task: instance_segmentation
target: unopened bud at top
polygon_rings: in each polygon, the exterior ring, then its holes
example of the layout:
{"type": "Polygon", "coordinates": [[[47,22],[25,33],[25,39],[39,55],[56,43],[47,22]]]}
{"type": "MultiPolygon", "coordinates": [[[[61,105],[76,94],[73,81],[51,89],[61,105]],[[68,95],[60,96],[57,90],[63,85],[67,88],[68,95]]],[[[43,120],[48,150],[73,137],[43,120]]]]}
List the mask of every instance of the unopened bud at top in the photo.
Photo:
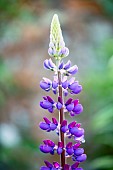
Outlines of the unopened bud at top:
{"type": "Polygon", "coordinates": [[[65,43],[63,39],[62,32],[60,25],[59,18],[58,20],[58,15],[56,14],[54,14],[51,24],[50,33],[50,40],[48,52],[50,56],[56,58],[54,59],[60,60],[65,57],[68,56],[69,52],[69,50],[66,46],[65,48],[65,43]]]}

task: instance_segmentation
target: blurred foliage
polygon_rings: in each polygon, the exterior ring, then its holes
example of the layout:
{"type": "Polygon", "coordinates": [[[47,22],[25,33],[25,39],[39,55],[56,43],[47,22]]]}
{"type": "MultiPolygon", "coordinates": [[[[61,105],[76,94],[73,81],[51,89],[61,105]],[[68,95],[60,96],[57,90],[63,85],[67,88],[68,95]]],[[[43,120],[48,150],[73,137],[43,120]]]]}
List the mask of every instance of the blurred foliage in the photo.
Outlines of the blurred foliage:
{"type": "Polygon", "coordinates": [[[2,0],[0,1],[0,5],[1,17],[0,15],[1,19],[3,17],[5,19],[10,19],[16,17],[20,12],[20,5],[18,0],[2,0]]]}
{"type": "Polygon", "coordinates": [[[39,153],[38,149],[37,148],[37,143],[31,138],[30,138],[27,134],[23,136],[22,141],[20,145],[13,148],[14,149],[10,148],[7,148],[0,145],[0,170],[30,170],[34,167],[35,170],[35,165],[33,164],[34,160],[33,161],[34,157],[34,154],[36,151],[35,158],[36,159],[39,153]],[[31,159],[29,159],[29,155],[28,157],[29,154],[31,159]]]}
{"type": "Polygon", "coordinates": [[[100,3],[103,8],[105,13],[110,17],[113,17],[113,0],[97,0],[97,3],[100,3]]]}
{"type": "Polygon", "coordinates": [[[28,95],[28,89],[24,88],[19,85],[18,84],[14,79],[14,76],[10,69],[11,68],[8,68],[3,59],[3,57],[1,57],[0,60],[0,107],[4,107],[9,99],[9,98],[18,96],[22,96],[21,97],[26,95],[27,93],[28,95]]]}
{"type": "MultiPolygon", "coordinates": [[[[112,54],[111,45],[110,43],[110,47],[106,41],[107,47],[107,49],[105,44],[105,46],[104,51],[106,55],[106,66],[104,62],[104,69],[104,70],[99,71],[95,71],[89,74],[87,80],[87,84],[84,85],[85,91],[89,92],[88,93],[86,97],[84,99],[84,104],[90,103],[88,104],[90,104],[87,109],[88,113],[88,119],[90,123],[86,129],[91,126],[90,135],[86,134],[87,136],[86,139],[91,142],[86,143],[86,148],[89,148],[88,154],[89,164],[90,169],[98,170],[102,170],[106,169],[113,170],[113,142],[112,144],[113,138],[113,110],[113,62],[112,55],[110,59],[110,55],[112,54]],[[111,53],[108,52],[110,51],[111,53]]],[[[101,57],[103,57],[102,54],[101,57]]]]}

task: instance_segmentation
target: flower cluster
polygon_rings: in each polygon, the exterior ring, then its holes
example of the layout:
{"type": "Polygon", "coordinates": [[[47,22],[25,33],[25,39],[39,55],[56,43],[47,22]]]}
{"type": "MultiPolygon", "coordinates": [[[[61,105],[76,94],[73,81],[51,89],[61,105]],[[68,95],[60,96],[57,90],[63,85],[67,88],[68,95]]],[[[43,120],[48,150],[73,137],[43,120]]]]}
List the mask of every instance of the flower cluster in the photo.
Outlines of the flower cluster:
{"type": "Polygon", "coordinates": [[[69,76],[76,74],[78,70],[78,68],[75,64],[73,67],[70,60],[68,60],[66,64],[62,60],[63,58],[68,56],[69,55],[69,51],[64,42],[60,25],[58,18],[59,17],[55,14],[52,21],[51,25],[50,38],[50,42],[48,51],[49,55],[55,59],[57,63],[54,63],[51,59],[46,59],[44,62],[44,68],[46,69],[54,72],[53,80],[43,77],[43,78],[40,83],[40,87],[48,93],[51,89],[55,95],[56,94],[58,95],[57,100],[55,101],[48,95],[43,97],[43,99],[40,103],[41,108],[42,108],[49,111],[50,113],[54,114],[54,110],[58,110],[59,114],[59,122],[54,116],[51,121],[46,117],[44,117],[42,122],[40,122],[39,127],[43,130],[47,132],[54,131],[56,131],[56,134],[60,137],[56,145],[54,141],[53,141],[49,139],[44,140],[42,145],[41,143],[40,147],[40,151],[44,153],[53,155],[57,153],[60,157],[60,163],[56,162],[51,163],[47,161],[44,161],[46,165],[41,167],[40,170],[83,170],[83,168],[79,167],[80,163],[85,161],[87,157],[85,153],[84,154],[84,150],[81,146],[81,144],[85,142],[84,135],[84,130],[81,126],[81,124],[74,121],[70,122],[70,123],[65,119],[65,115],[68,113],[71,117],[79,115],[83,110],[83,106],[79,103],[79,99],[75,99],[71,98],[67,99],[64,103],[64,97],[68,95],[68,94],[75,95],[79,94],[82,90],[82,86],[80,85],[78,81],[75,80],[75,76],[69,79],[69,76]],[[69,158],[67,157],[71,157],[72,161],[74,161],[74,164],[70,165],[66,163],[66,158],[69,158]],[[66,138],[67,138],[71,141],[66,144],[65,139],[66,138]]]}

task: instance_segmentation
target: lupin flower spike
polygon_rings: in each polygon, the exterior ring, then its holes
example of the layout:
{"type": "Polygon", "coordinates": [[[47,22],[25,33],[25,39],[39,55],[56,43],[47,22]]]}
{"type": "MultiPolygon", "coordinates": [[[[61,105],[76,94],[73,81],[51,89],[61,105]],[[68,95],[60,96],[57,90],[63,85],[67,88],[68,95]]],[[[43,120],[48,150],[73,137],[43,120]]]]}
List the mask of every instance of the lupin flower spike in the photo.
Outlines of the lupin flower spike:
{"type": "Polygon", "coordinates": [[[44,109],[49,111],[50,113],[54,115],[54,110],[57,109],[59,113],[59,121],[54,117],[50,120],[46,117],[42,118],[45,120],[42,122],[40,122],[39,127],[47,132],[56,131],[56,134],[59,136],[57,144],[53,141],[49,139],[46,139],[42,142],[45,143],[40,145],[40,151],[46,154],[53,154],[51,155],[58,154],[59,157],[60,155],[60,163],[56,162],[50,163],[46,160],[44,161],[46,166],[42,166],[39,170],[83,170],[83,168],[79,167],[80,163],[86,160],[87,156],[84,152],[84,150],[81,146],[81,144],[85,142],[84,135],[84,130],[81,126],[81,124],[74,121],[73,120],[70,124],[66,119],[65,121],[65,114],[69,113],[70,117],[71,117],[79,115],[83,110],[83,106],[79,103],[79,99],[74,100],[70,97],[65,103],[64,101],[64,97],[68,95],[69,93],[72,95],[76,95],[82,91],[82,87],[79,83],[78,81],[75,81],[75,77],[68,79],[69,76],[77,73],[78,69],[77,65],[71,66],[71,62],[69,59],[68,62],[64,64],[62,60],[63,58],[68,56],[69,54],[69,50],[65,45],[62,34],[59,21],[57,14],[56,13],[53,17],[50,30],[50,40],[48,52],[51,57],[57,62],[55,64],[51,59],[46,59],[44,62],[44,68],[48,70],[54,71],[55,74],[53,80],[49,80],[49,79],[44,77],[41,81],[40,83],[40,87],[48,93],[51,89],[55,95],[56,93],[57,95],[57,101],[55,101],[49,96],[44,96],[42,101],[40,102],[40,106],[44,109]],[[66,163],[67,157],[71,157],[74,162],[74,164],[70,165],[66,163]],[[71,141],[66,144],[65,139],[66,137],[70,139],[71,141]]]}

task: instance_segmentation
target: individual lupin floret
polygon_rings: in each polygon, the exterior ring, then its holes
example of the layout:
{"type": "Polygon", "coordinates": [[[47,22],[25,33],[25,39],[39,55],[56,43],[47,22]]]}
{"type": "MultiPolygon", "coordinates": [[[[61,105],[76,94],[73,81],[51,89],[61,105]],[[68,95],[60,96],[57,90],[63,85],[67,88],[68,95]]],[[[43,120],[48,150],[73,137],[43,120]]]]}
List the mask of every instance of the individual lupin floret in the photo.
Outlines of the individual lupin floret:
{"type": "Polygon", "coordinates": [[[87,158],[86,154],[82,154],[78,156],[74,155],[73,154],[72,160],[74,161],[78,161],[80,164],[80,162],[84,162],[87,158]]]}
{"type": "Polygon", "coordinates": [[[58,90],[58,81],[54,75],[54,79],[52,82],[50,79],[43,77],[43,78],[40,82],[40,87],[47,92],[51,90],[52,90],[54,94],[56,94],[58,90]]]}
{"type": "Polygon", "coordinates": [[[48,132],[53,131],[57,129],[58,123],[56,119],[57,118],[52,118],[52,122],[47,118],[45,117],[43,118],[45,122],[40,122],[39,126],[42,130],[46,130],[48,132]]]}
{"type": "Polygon", "coordinates": [[[69,142],[66,146],[66,152],[68,155],[72,155],[74,151],[73,149],[73,145],[72,142],[69,142]]]}
{"type": "Polygon", "coordinates": [[[44,77],[42,81],[40,82],[40,86],[43,90],[48,91],[51,89],[52,85],[52,81],[47,78],[44,77]]]}
{"type": "Polygon", "coordinates": [[[52,61],[51,59],[48,60],[47,58],[44,62],[44,64],[43,64],[45,69],[46,69],[54,71],[56,70],[56,66],[52,61]]]}
{"type": "Polygon", "coordinates": [[[65,106],[67,111],[71,113],[70,114],[71,116],[75,116],[76,114],[80,114],[83,110],[83,108],[81,104],[79,104],[79,100],[78,99],[74,100],[71,98],[70,98],[66,101],[65,106]]]}
{"type": "Polygon", "coordinates": [[[44,153],[49,153],[54,154],[54,150],[55,144],[53,141],[49,140],[45,140],[43,141],[44,145],[41,144],[40,147],[40,151],[42,151],[44,153]]]}
{"type": "Polygon", "coordinates": [[[63,151],[63,147],[64,147],[62,142],[58,142],[57,154],[60,155],[63,151]]]}
{"type": "Polygon", "coordinates": [[[84,129],[77,126],[78,125],[74,122],[72,122],[68,125],[69,131],[71,134],[72,135],[77,136],[75,137],[80,137],[84,135],[84,129]]]}
{"type": "Polygon", "coordinates": [[[46,109],[51,113],[53,113],[55,107],[55,103],[53,99],[49,96],[45,96],[47,97],[43,97],[44,100],[40,102],[40,106],[44,109],[46,109]]]}
{"type": "Polygon", "coordinates": [[[67,120],[63,120],[62,124],[61,125],[61,130],[64,134],[67,130],[68,132],[67,120]]]}

